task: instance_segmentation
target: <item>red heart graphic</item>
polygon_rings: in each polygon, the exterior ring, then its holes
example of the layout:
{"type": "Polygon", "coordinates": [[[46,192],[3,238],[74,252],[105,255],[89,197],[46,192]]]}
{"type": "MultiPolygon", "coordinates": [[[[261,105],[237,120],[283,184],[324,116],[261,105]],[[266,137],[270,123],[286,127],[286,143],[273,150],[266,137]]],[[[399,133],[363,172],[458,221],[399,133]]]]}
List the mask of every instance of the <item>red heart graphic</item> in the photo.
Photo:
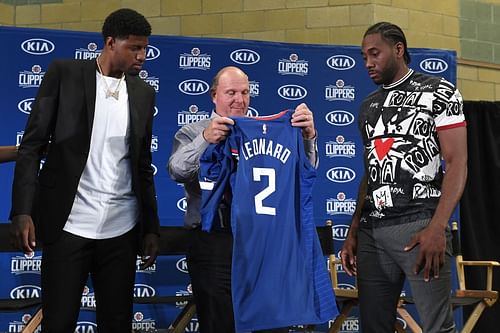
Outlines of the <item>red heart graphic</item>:
{"type": "Polygon", "coordinates": [[[394,142],[394,138],[389,138],[384,141],[381,139],[375,139],[375,148],[378,158],[381,162],[384,158],[390,150],[394,142]]]}

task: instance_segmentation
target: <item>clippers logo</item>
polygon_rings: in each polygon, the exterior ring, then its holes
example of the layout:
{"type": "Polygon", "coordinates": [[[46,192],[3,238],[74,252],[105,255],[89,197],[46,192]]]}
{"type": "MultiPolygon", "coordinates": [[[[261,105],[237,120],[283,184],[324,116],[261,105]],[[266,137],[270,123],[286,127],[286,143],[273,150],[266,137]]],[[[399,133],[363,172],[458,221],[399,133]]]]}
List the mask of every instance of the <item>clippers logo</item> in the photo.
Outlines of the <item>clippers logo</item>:
{"type": "MultiPolygon", "coordinates": [[[[359,319],[356,317],[350,316],[352,317],[347,317],[343,322],[340,328],[339,333],[358,333],[360,332],[360,328],[359,319]]],[[[334,321],[330,319],[329,323],[329,327],[333,326],[334,321]]]]}
{"type": "Polygon", "coordinates": [[[196,47],[192,49],[190,54],[186,53],[180,54],[179,59],[179,68],[185,70],[195,69],[208,70],[211,68],[211,55],[207,54],[202,54],[199,48],[196,47]]]}
{"type": "Polygon", "coordinates": [[[34,256],[34,254],[29,255],[28,253],[23,256],[16,256],[12,257],[11,262],[11,273],[17,275],[28,273],[40,274],[41,268],[41,256],[34,256]]]}
{"type": "Polygon", "coordinates": [[[326,62],[327,66],[335,70],[348,70],[354,67],[356,63],[354,59],[352,57],[345,55],[335,55],[330,57],[329,57],[326,62]]]}
{"type": "Polygon", "coordinates": [[[206,93],[209,89],[209,85],[205,81],[198,79],[189,79],[183,81],[179,83],[178,88],[182,93],[189,95],[201,95],[206,93]]]}
{"type": "Polygon", "coordinates": [[[345,126],[349,125],[354,122],[355,117],[354,116],[354,115],[347,111],[341,110],[333,110],[335,111],[331,111],[325,115],[325,120],[330,124],[336,126],[345,126]]]}
{"type": "MultiPolygon", "coordinates": [[[[180,290],[175,293],[175,296],[188,296],[192,295],[192,287],[190,283],[186,288],[186,290],[180,290]]],[[[175,301],[176,307],[181,308],[185,307],[188,301],[175,301]]]]}
{"type": "Polygon", "coordinates": [[[18,83],[19,87],[24,88],[35,88],[39,87],[42,80],[44,76],[45,72],[43,72],[41,66],[39,65],[33,65],[31,69],[32,70],[27,70],[19,72],[18,83]]]}
{"type": "MultiPolygon", "coordinates": [[[[141,269],[141,266],[143,262],[140,256],[137,256],[136,259],[136,272],[139,273],[145,273],[149,274],[157,272],[156,271],[156,262],[155,262],[150,266],[145,269],[141,269]]],[[[154,166],[154,170],[158,170],[156,168],[152,163],[152,166],[154,166]]]]}
{"type": "Polygon", "coordinates": [[[176,267],[178,271],[185,273],[188,273],[188,267],[187,260],[185,257],[180,259],[176,262],[176,267]]]}
{"type": "Polygon", "coordinates": [[[186,212],[187,202],[186,198],[185,197],[181,198],[181,199],[177,201],[177,208],[183,212],[186,212]]]}
{"type": "Polygon", "coordinates": [[[448,69],[448,65],[444,60],[436,58],[429,58],[422,60],[419,65],[422,70],[426,72],[434,74],[441,73],[447,70],[448,69]]]}
{"type": "Polygon", "coordinates": [[[154,297],[156,294],[156,292],[154,288],[148,285],[144,284],[135,284],[134,287],[134,297],[154,297]]]}
{"type": "Polygon", "coordinates": [[[343,241],[346,239],[348,231],[349,231],[349,225],[334,225],[332,228],[333,235],[333,239],[339,241],[343,241]]]}
{"type": "Polygon", "coordinates": [[[34,55],[45,55],[50,53],[54,51],[55,49],[55,44],[49,40],[40,38],[32,38],[34,39],[29,39],[22,42],[21,45],[21,49],[25,52],[34,55]]]}
{"type": "Polygon", "coordinates": [[[327,157],[344,157],[351,158],[355,157],[356,153],[356,144],[352,141],[345,141],[345,137],[339,134],[336,138],[336,141],[327,141],[325,144],[325,153],[327,157]]]}
{"type": "Polygon", "coordinates": [[[155,152],[158,151],[158,136],[156,135],[152,135],[150,150],[151,152],[155,152]]]}
{"type": "Polygon", "coordinates": [[[259,89],[260,83],[256,81],[250,81],[249,84],[250,91],[249,93],[251,98],[255,97],[258,97],[259,95],[259,89]]]}
{"type": "Polygon", "coordinates": [[[193,318],[189,323],[185,329],[185,331],[186,333],[190,333],[199,332],[199,325],[198,320],[197,318],[193,318]]]}
{"type": "Polygon", "coordinates": [[[10,291],[10,299],[14,299],[38,298],[41,297],[41,289],[39,286],[33,285],[22,285],[15,288],[10,291]]]}
{"type": "MultiPolygon", "coordinates": [[[[12,332],[14,333],[19,332],[17,333],[22,332],[25,327],[26,324],[28,323],[32,316],[29,314],[23,314],[20,321],[18,320],[13,321],[8,323],[8,333],[12,332]]],[[[36,333],[40,333],[41,331],[41,326],[40,325],[39,327],[32,332],[36,333]]]]}
{"type": "Polygon", "coordinates": [[[95,323],[87,321],[78,321],[75,329],[74,333],[97,333],[97,326],[95,323]]]}
{"type": "Polygon", "coordinates": [[[307,90],[303,87],[298,85],[288,84],[290,85],[285,85],[278,88],[278,95],[283,98],[289,100],[299,100],[305,98],[307,95],[307,90]]]}
{"type": "Polygon", "coordinates": [[[289,55],[289,59],[280,59],[278,63],[278,73],[282,75],[288,75],[290,74],[295,75],[304,76],[308,74],[308,61],[303,60],[299,60],[298,54],[293,53],[289,55]]]}
{"type": "Polygon", "coordinates": [[[345,167],[336,167],[329,169],[326,174],[326,177],[331,181],[337,183],[346,183],[350,182],[354,180],[356,176],[356,173],[352,169],[345,167]]]}
{"type": "Polygon", "coordinates": [[[260,61],[260,55],[256,52],[252,50],[248,49],[237,49],[239,50],[234,50],[230,55],[230,59],[234,62],[243,65],[251,65],[255,64],[260,61]]]}
{"type": "Polygon", "coordinates": [[[154,177],[157,173],[157,167],[152,163],[151,162],[151,167],[153,171],[153,175],[154,177]]]}
{"type": "Polygon", "coordinates": [[[80,48],[75,50],[75,59],[81,59],[85,60],[90,59],[94,59],[98,57],[102,51],[103,50],[98,50],[97,44],[93,42],[90,42],[87,46],[87,48],[80,48]]]}
{"type": "Polygon", "coordinates": [[[210,118],[210,113],[206,111],[199,110],[198,106],[193,104],[194,105],[190,105],[187,111],[185,110],[178,112],[178,126],[181,126],[199,121],[201,120],[210,118]]]}
{"type": "Polygon", "coordinates": [[[156,321],[150,318],[145,319],[143,313],[141,312],[137,312],[133,315],[132,330],[134,332],[156,332],[156,321]]]}
{"type": "Polygon", "coordinates": [[[250,117],[257,117],[259,116],[259,112],[254,108],[252,107],[248,107],[248,109],[246,115],[250,117]]]}
{"type": "Polygon", "coordinates": [[[345,193],[339,192],[336,198],[330,198],[326,200],[326,210],[327,214],[332,215],[351,215],[354,213],[356,206],[356,200],[350,198],[346,198],[345,193]]]}
{"type": "Polygon", "coordinates": [[[160,51],[158,48],[152,45],[148,45],[146,49],[146,61],[154,60],[158,58],[159,58],[161,52],[160,51]]]}
{"type": "Polygon", "coordinates": [[[160,88],[160,79],[154,76],[150,76],[148,72],[145,70],[141,70],[138,75],[139,77],[149,84],[154,88],[156,92],[159,92],[160,88]]]}
{"type": "Polygon", "coordinates": [[[355,98],[355,88],[352,86],[346,86],[344,81],[342,79],[338,79],[334,85],[329,85],[325,87],[325,99],[329,101],[345,101],[352,102],[355,98]]]}
{"type": "Polygon", "coordinates": [[[81,308],[94,308],[96,307],[96,303],[95,296],[94,292],[91,292],[88,286],[84,286],[81,299],[81,308]]]}

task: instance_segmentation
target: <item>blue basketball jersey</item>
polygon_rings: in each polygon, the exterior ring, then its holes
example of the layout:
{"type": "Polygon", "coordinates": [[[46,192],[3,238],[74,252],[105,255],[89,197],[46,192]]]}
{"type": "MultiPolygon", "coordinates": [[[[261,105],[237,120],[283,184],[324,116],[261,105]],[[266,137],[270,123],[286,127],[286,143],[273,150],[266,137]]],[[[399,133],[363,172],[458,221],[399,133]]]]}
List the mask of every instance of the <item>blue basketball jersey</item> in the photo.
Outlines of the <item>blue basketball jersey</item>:
{"type": "Polygon", "coordinates": [[[199,177],[202,190],[202,226],[207,232],[215,228],[217,208],[229,185],[232,191],[231,212],[231,226],[234,239],[232,262],[232,295],[236,328],[238,332],[242,332],[304,324],[319,324],[334,318],[338,313],[331,284],[315,227],[313,216],[312,187],[317,173],[307,158],[303,146],[301,130],[290,125],[293,109],[272,116],[255,118],[247,117],[235,117],[231,133],[225,141],[217,145],[211,145],[201,157],[199,177]]]}

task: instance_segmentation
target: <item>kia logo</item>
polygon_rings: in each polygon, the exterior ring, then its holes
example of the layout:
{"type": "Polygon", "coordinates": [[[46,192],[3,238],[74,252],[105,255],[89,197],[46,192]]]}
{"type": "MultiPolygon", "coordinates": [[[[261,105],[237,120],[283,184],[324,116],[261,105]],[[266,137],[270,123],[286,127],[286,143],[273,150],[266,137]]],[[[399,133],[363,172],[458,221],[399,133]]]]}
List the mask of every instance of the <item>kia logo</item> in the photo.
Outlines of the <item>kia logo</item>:
{"type": "Polygon", "coordinates": [[[41,295],[41,289],[39,286],[33,285],[21,285],[11,290],[10,294],[10,298],[13,299],[22,299],[35,298],[39,298],[41,295]]]}
{"type": "Polygon", "coordinates": [[[345,55],[335,55],[328,58],[326,62],[329,67],[335,70],[346,70],[350,69],[354,67],[356,62],[355,61],[352,57],[345,55]]]}
{"type": "Polygon", "coordinates": [[[55,47],[54,43],[48,40],[39,38],[35,38],[33,39],[29,39],[22,42],[21,47],[24,52],[34,55],[43,55],[48,54],[54,51],[55,47]]]}
{"type": "Polygon", "coordinates": [[[256,63],[260,61],[260,55],[256,52],[252,50],[248,49],[237,49],[239,50],[235,50],[230,54],[230,58],[233,62],[244,65],[251,65],[256,63]]]}
{"type": "Polygon", "coordinates": [[[303,87],[298,85],[288,84],[290,85],[285,85],[278,88],[278,95],[283,98],[289,100],[298,100],[302,99],[307,96],[307,90],[303,87]]]}
{"type": "Polygon", "coordinates": [[[95,323],[87,321],[78,321],[75,330],[75,332],[89,333],[93,332],[97,332],[97,326],[95,323]]]}
{"type": "Polygon", "coordinates": [[[429,58],[422,60],[419,65],[422,70],[426,72],[434,74],[438,73],[442,73],[448,69],[448,65],[444,60],[436,58],[429,58]]]}
{"type": "Polygon", "coordinates": [[[205,81],[197,79],[187,79],[189,80],[182,81],[178,86],[179,90],[185,94],[190,95],[201,95],[205,93],[209,90],[209,85],[205,81]]]}
{"type": "Polygon", "coordinates": [[[356,175],[354,171],[354,170],[351,169],[346,167],[336,167],[329,169],[326,174],[326,176],[330,181],[338,183],[345,183],[350,182],[355,179],[356,175]]]}
{"type": "Polygon", "coordinates": [[[343,289],[348,289],[352,290],[356,289],[353,285],[346,283],[338,283],[338,288],[343,289]]]}
{"type": "Polygon", "coordinates": [[[354,115],[347,111],[341,110],[333,110],[335,111],[331,111],[325,115],[325,120],[330,124],[336,126],[345,126],[349,125],[354,122],[355,117],[354,116],[354,115]]]}
{"type": "Polygon", "coordinates": [[[342,225],[336,225],[332,227],[333,239],[335,240],[342,241],[346,239],[349,228],[349,225],[345,225],[341,224],[342,225]]]}
{"type": "Polygon", "coordinates": [[[181,198],[181,199],[177,201],[177,205],[178,209],[184,212],[186,212],[187,202],[185,197],[181,198]]]}
{"type": "Polygon", "coordinates": [[[134,289],[134,297],[151,297],[155,296],[156,292],[154,288],[148,285],[144,284],[135,284],[134,289]]]}
{"type": "Polygon", "coordinates": [[[152,45],[148,45],[146,49],[146,60],[152,60],[157,59],[160,55],[160,50],[156,47],[152,45]]]}
{"type": "Polygon", "coordinates": [[[180,259],[176,262],[176,266],[179,271],[184,273],[188,273],[188,267],[187,260],[185,257],[180,259]]]}
{"type": "Polygon", "coordinates": [[[157,167],[153,164],[151,162],[151,166],[153,170],[153,175],[156,175],[157,171],[157,167]]]}
{"type": "Polygon", "coordinates": [[[153,117],[154,117],[158,114],[159,110],[157,106],[154,106],[154,110],[153,117]]]}
{"type": "Polygon", "coordinates": [[[32,103],[34,102],[35,98],[26,98],[28,99],[21,100],[18,104],[18,110],[26,114],[30,114],[30,113],[32,109],[32,103]]]}
{"type": "Polygon", "coordinates": [[[245,114],[249,117],[257,117],[259,116],[259,112],[256,109],[252,107],[248,107],[247,114],[245,114]]]}

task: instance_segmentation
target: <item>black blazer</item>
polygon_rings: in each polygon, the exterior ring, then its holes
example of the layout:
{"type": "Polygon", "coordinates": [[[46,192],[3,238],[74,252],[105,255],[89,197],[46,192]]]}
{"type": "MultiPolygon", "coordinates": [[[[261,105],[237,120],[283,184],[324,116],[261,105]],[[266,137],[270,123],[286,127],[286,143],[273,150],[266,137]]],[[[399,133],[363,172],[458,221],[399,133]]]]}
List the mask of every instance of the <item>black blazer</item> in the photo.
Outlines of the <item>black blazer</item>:
{"type": "MultiPolygon", "coordinates": [[[[95,109],[96,79],[96,60],[56,60],[49,67],[39,89],[30,114],[19,150],[14,174],[11,216],[22,214],[31,215],[35,224],[36,238],[45,244],[56,240],[60,234],[70,213],[80,179],[88,157],[95,109]],[[40,158],[48,148],[43,168],[39,172],[40,158]]],[[[159,233],[159,225],[150,149],[155,95],[154,89],[138,77],[126,75],[130,115],[130,150],[132,173],[132,187],[138,200],[140,216],[139,225],[143,233],[159,233]]]]}

